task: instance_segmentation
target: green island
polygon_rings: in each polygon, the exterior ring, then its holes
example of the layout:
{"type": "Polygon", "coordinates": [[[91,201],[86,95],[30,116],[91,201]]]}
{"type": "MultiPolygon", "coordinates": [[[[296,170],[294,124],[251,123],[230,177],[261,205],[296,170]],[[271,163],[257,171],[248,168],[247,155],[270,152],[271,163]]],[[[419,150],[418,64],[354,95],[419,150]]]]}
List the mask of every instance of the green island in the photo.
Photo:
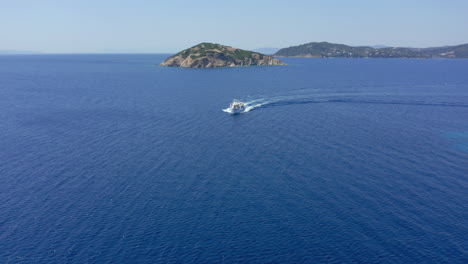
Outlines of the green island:
{"type": "Polygon", "coordinates": [[[283,57],[305,57],[328,58],[468,58],[468,44],[453,46],[449,46],[426,48],[387,47],[383,48],[377,48],[366,46],[355,47],[342,44],[337,44],[326,42],[313,42],[305,44],[281,49],[274,54],[274,56],[283,57]]]}
{"type": "Polygon", "coordinates": [[[276,58],[259,53],[235,48],[218,44],[210,43],[201,43],[197,45],[182,51],[170,57],[160,64],[163,66],[175,67],[196,68],[232,67],[245,66],[276,65],[287,65],[276,58]]]}

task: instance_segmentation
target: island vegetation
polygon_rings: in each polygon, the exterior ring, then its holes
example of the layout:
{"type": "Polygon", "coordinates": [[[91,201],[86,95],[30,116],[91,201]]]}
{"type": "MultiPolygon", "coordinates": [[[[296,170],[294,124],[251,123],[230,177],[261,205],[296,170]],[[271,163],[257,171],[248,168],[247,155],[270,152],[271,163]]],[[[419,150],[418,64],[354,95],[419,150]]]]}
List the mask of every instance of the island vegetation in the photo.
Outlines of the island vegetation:
{"type": "Polygon", "coordinates": [[[285,65],[283,62],[270,56],[255,52],[234,48],[218,44],[210,43],[202,43],[182,51],[166,59],[161,65],[163,66],[176,67],[199,68],[229,67],[261,65],[285,65]]]}

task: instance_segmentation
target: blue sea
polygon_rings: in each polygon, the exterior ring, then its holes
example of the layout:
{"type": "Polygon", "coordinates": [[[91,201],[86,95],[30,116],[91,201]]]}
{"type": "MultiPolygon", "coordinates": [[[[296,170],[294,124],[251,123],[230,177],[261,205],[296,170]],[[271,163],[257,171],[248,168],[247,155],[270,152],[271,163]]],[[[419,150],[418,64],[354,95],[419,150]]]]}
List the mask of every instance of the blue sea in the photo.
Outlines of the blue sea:
{"type": "Polygon", "coordinates": [[[136,55],[20,55],[0,56],[0,263],[463,263],[468,263],[468,60],[358,59],[323,59],[281,58],[289,66],[223,68],[217,69],[182,69],[157,66],[169,55],[140,54],[136,55]],[[234,98],[247,102],[248,111],[235,116],[222,112],[234,98]]]}

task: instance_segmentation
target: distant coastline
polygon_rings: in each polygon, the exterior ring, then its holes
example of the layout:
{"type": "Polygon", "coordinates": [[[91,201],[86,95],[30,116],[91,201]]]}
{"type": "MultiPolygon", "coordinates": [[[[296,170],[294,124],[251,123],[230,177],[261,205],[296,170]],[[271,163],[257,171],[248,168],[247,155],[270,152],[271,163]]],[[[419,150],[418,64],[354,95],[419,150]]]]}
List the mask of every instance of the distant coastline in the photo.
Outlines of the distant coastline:
{"type": "Polygon", "coordinates": [[[406,58],[419,59],[442,58],[468,58],[468,44],[449,46],[425,48],[388,47],[373,47],[367,46],[355,47],[342,44],[338,44],[326,42],[313,42],[305,44],[281,49],[274,54],[275,57],[291,57],[314,58],[406,58]]]}
{"type": "Polygon", "coordinates": [[[43,54],[43,53],[36,51],[27,51],[9,50],[0,50],[0,55],[26,55],[39,54],[43,54]]]}

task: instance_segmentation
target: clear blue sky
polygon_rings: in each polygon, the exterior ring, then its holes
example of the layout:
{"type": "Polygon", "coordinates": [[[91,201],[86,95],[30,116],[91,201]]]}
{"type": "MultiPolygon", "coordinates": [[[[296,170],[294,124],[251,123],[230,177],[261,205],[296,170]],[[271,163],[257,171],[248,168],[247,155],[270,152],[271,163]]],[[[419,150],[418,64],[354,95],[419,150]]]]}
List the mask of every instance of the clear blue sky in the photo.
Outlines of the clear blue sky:
{"type": "Polygon", "coordinates": [[[212,0],[185,1],[181,0],[19,0],[0,0],[0,50],[22,50],[58,53],[133,52],[174,52],[202,42],[214,42],[246,49],[252,49],[264,47],[284,47],[315,41],[325,41],[355,45],[381,45],[422,47],[468,43],[468,0],[305,0],[257,0],[216,1],[212,0]]]}

